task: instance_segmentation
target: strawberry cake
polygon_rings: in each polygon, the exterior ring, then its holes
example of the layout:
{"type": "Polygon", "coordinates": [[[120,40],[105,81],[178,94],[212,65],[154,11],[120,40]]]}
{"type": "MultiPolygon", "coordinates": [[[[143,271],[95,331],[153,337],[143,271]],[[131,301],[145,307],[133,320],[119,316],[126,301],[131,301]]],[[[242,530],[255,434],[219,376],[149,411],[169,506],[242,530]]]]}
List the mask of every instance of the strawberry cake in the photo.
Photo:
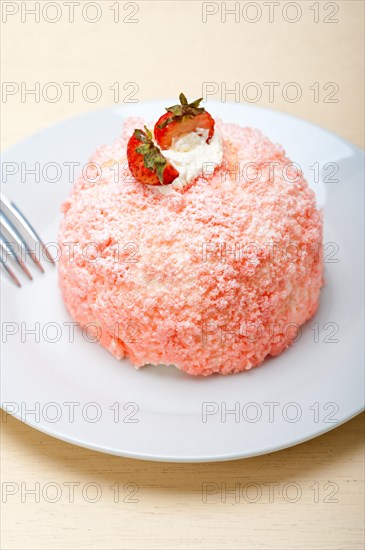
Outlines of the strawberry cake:
{"type": "Polygon", "coordinates": [[[63,216],[59,233],[61,252],[59,264],[59,284],[64,301],[71,316],[88,334],[88,339],[97,340],[118,359],[127,357],[136,368],[146,365],[171,365],[191,375],[229,374],[248,370],[261,364],[267,356],[277,355],[299,338],[302,324],[312,317],[317,309],[322,281],[322,217],[316,206],[315,197],[300,171],[287,157],[282,147],[273,143],[258,130],[216,120],[201,106],[201,99],[190,104],[182,93],[179,104],[169,107],[153,126],[140,119],[126,119],[120,137],[110,146],[104,146],[97,150],[63,206],[63,216]]]}

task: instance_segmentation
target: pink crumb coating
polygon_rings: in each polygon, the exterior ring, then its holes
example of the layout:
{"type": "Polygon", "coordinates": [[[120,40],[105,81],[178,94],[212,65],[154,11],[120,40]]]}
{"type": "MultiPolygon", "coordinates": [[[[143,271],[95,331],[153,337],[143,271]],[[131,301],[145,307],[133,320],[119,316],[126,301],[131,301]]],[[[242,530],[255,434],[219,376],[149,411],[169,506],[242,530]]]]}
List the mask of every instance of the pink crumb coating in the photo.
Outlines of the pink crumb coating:
{"type": "Polygon", "coordinates": [[[266,356],[280,354],[296,336],[296,329],[315,314],[322,284],[322,217],[316,206],[314,194],[303,177],[292,168],[282,148],[272,143],[257,130],[230,124],[216,124],[222,136],[224,153],[223,164],[212,174],[198,177],[189,188],[163,195],[132,179],[126,160],[126,146],[134,128],[143,126],[141,119],[127,119],[120,138],[112,145],[100,148],[89,161],[101,166],[101,171],[91,169],[75,185],[70,197],[64,204],[59,236],[62,252],[59,264],[59,285],[69,313],[80,325],[98,327],[100,342],[117,358],[128,357],[137,368],[147,364],[173,365],[192,375],[228,374],[250,369],[261,364],[266,356]],[[75,243],[72,254],[67,243],[75,243]]]}

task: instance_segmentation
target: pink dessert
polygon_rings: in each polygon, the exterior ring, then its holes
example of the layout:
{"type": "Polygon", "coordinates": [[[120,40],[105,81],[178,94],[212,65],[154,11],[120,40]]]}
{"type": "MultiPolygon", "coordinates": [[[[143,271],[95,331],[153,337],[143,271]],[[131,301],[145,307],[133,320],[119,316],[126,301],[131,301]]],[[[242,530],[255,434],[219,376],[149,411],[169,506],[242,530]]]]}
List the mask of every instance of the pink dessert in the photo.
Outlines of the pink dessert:
{"type": "MultiPolygon", "coordinates": [[[[172,365],[192,375],[228,374],[248,370],[261,364],[267,356],[279,354],[294,340],[301,325],[313,316],[317,308],[322,280],[322,217],[316,206],[314,194],[303,177],[290,162],[281,146],[273,144],[257,130],[215,121],[214,137],[209,129],[190,129],[172,138],[176,128],[162,138],[172,147],[158,152],[168,155],[168,166],[172,165],[175,180],[167,185],[146,185],[132,176],[127,160],[127,147],[135,128],[143,128],[144,121],[129,118],[124,124],[121,137],[111,146],[103,146],[91,157],[89,169],[78,181],[64,205],[59,237],[62,253],[59,265],[59,284],[67,308],[72,318],[95,333],[101,344],[118,359],[128,357],[136,368],[146,365],[172,365]],[[209,159],[203,168],[199,151],[209,159]],[[200,161],[200,174],[193,172],[200,161]],[[194,176],[189,180],[189,169],[194,176]]],[[[168,124],[177,124],[184,114],[168,124]]],[[[149,142],[152,148],[160,142],[149,142]]]]}

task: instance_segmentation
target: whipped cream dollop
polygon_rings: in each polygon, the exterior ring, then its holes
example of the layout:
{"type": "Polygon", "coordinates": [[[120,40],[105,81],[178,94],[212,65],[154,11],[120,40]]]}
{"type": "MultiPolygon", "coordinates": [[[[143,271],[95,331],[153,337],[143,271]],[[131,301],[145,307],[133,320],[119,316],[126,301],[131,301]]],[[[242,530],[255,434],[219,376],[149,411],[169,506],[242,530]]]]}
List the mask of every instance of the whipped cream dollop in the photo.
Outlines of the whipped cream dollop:
{"type": "Polygon", "coordinates": [[[169,194],[175,189],[182,189],[188,185],[192,180],[203,173],[212,173],[214,170],[214,166],[221,164],[223,156],[222,140],[219,132],[215,131],[209,143],[206,142],[209,130],[199,128],[195,131],[187,134],[173,141],[171,148],[162,151],[163,154],[179,172],[179,176],[170,185],[160,186],[156,186],[154,189],[163,194],[169,194]]]}

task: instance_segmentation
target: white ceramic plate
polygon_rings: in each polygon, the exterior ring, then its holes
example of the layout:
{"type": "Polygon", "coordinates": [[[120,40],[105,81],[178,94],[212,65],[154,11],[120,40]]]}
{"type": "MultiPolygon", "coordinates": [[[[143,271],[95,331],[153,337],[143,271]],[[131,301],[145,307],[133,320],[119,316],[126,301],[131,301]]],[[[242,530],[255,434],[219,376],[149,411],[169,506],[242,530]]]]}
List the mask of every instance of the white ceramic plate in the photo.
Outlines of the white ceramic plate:
{"type": "MultiPolygon", "coordinates": [[[[363,277],[363,152],[319,127],[286,115],[249,106],[211,102],[209,111],[223,120],[259,128],[272,140],[282,143],[291,159],[299,163],[316,194],[319,206],[324,208],[325,232],[326,254],[325,274],[326,282],[317,316],[304,327],[301,338],[278,358],[266,360],[262,367],[245,373],[224,377],[193,378],[171,367],[145,367],[137,372],[127,360],[119,362],[97,344],[87,343],[78,329],[70,343],[67,315],[58,290],[56,270],[48,265],[44,276],[35,274],[34,282],[24,281],[20,290],[7,280],[2,283],[2,350],[1,397],[3,408],[37,429],[69,442],[112,454],[164,461],[212,461],[254,456],[298,444],[333,428],[359,413],[364,408],[362,287],[363,277]],[[25,333],[38,323],[39,336],[25,333]]],[[[15,162],[20,172],[8,177],[2,188],[26,214],[47,242],[55,241],[62,203],[72,187],[66,163],[78,162],[82,167],[96,147],[113,141],[120,131],[123,120],[128,115],[141,116],[153,121],[172,100],[112,107],[72,119],[38,133],[9,150],[3,157],[3,162],[15,162]],[[22,182],[22,169],[34,166],[37,161],[43,170],[47,163],[59,163],[63,177],[54,183],[29,176],[22,182]]],[[[55,170],[49,165],[46,179],[57,178],[55,170]]]]}

